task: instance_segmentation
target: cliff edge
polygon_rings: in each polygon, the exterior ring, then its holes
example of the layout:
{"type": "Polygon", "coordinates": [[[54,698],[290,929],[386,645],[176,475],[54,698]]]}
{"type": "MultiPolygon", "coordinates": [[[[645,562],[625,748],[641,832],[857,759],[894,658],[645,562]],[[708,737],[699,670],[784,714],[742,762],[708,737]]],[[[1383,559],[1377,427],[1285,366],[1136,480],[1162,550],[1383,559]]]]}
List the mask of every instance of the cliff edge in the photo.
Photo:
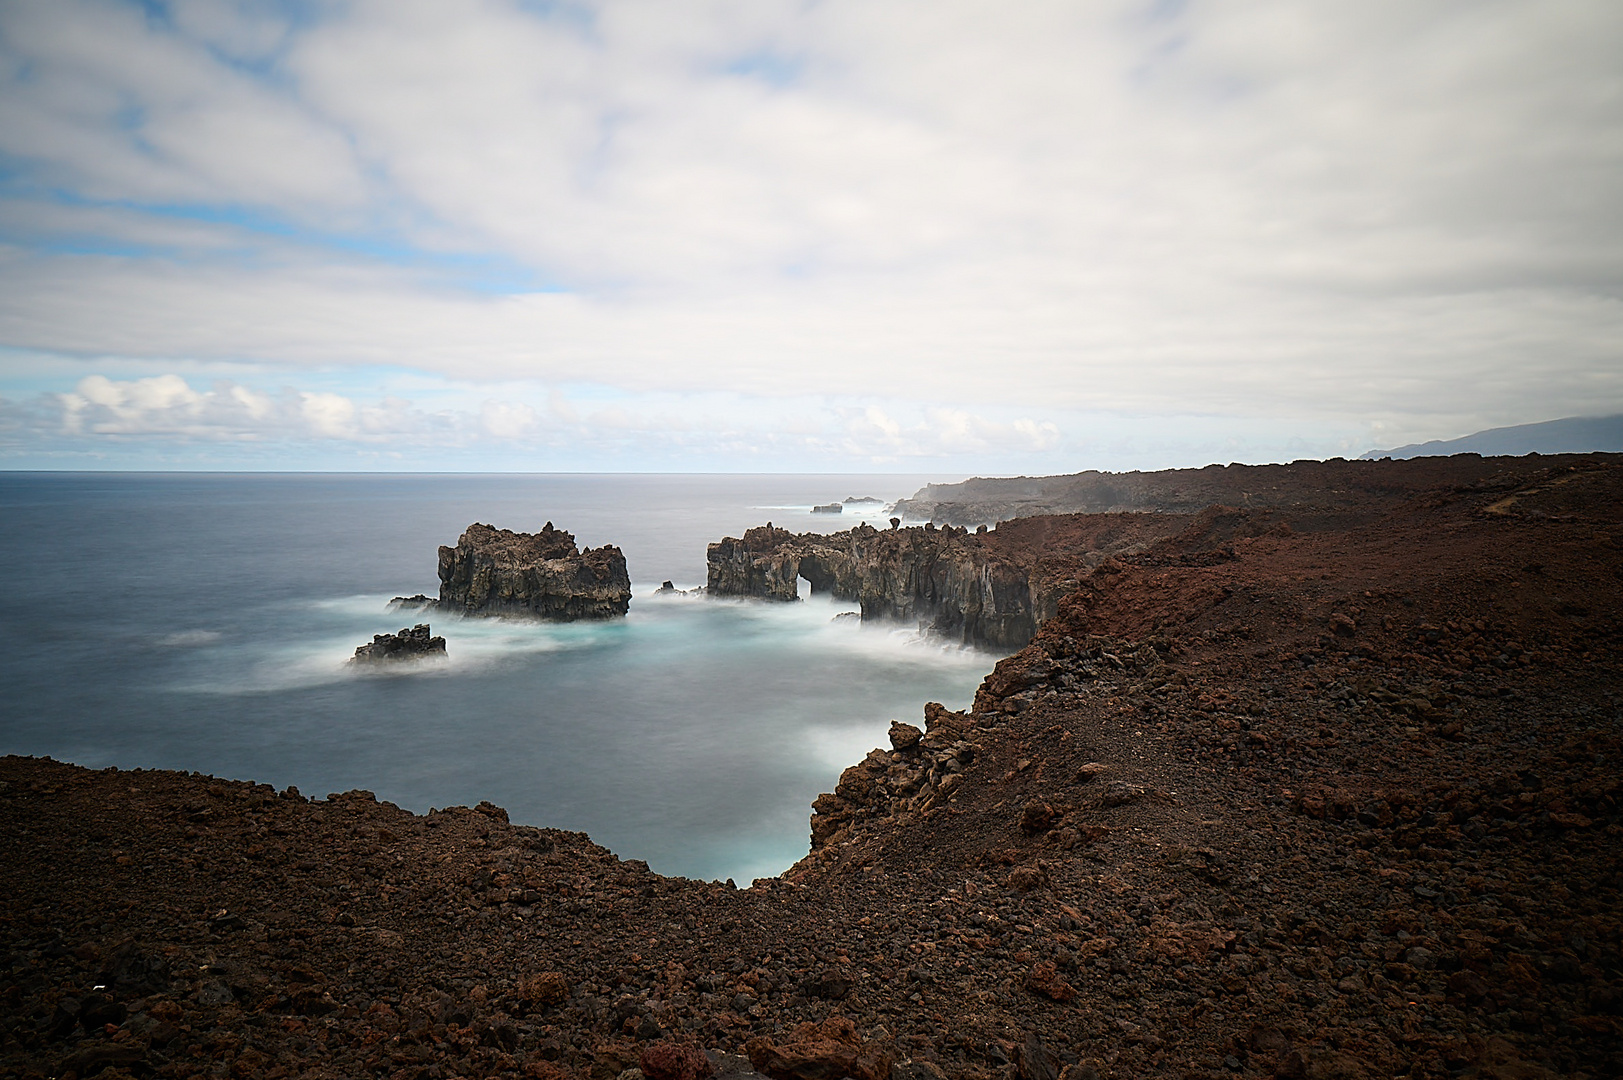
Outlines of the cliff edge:
{"type": "Polygon", "coordinates": [[[1464,452],[1450,457],[1426,457],[1384,461],[1335,459],[1263,465],[1215,464],[1200,468],[1118,473],[1092,471],[1043,477],[973,478],[956,484],[932,484],[896,504],[893,511],[905,520],[972,526],[1037,515],[1128,512],[1193,513],[1217,502],[1245,509],[1271,509],[1286,514],[1297,532],[1349,528],[1396,509],[1406,500],[1438,487],[1516,482],[1547,469],[1623,463],[1619,454],[1568,454],[1548,456],[1488,457],[1464,452]]]}
{"type": "Polygon", "coordinates": [[[861,604],[862,618],[913,623],[941,637],[1003,652],[1025,646],[1085,573],[1110,558],[1145,555],[1168,562],[1224,558],[1234,538],[1287,527],[1278,515],[1214,507],[1196,515],[1130,513],[1053,515],[1004,522],[994,531],[930,525],[880,530],[866,524],[834,534],[797,534],[769,525],[748,530],[742,538],[726,538],[707,549],[707,591],[714,596],[739,596],[781,601],[797,600],[799,578],[805,578],[811,591],[861,604]]]}
{"type": "Polygon", "coordinates": [[[1464,476],[1358,528],[1310,533],[1262,527],[1269,514],[1236,509],[1168,517],[1166,543],[1099,559],[1028,646],[995,665],[969,710],[924,706],[923,729],[903,722],[815,806],[810,854],[788,873],[746,889],[659,876],[576,833],[517,824],[488,802],[415,815],[358,790],[313,801],[295,790],[168,771],[80,768],[42,759],[0,756],[0,1076],[503,1078],[507,1080],[699,1080],[714,1064],[726,1078],[901,1080],[1261,1080],[1545,1080],[1623,1075],[1623,574],[1623,466],[1595,461],[1484,485],[1464,476]]]}

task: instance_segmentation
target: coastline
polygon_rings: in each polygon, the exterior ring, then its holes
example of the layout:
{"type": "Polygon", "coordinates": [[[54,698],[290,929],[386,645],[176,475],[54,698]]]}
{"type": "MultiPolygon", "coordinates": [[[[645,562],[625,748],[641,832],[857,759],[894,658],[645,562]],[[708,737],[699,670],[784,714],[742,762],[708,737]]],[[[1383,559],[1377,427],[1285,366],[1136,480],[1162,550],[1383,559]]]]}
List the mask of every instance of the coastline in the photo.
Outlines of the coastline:
{"type": "Polygon", "coordinates": [[[928,799],[915,749],[880,750],[841,777],[837,827],[791,872],[747,889],[656,876],[573,833],[512,825],[490,804],[415,816],[356,792],[319,802],[259,786],[178,773],[81,769],[35,759],[0,759],[0,825],[7,878],[4,1067],[16,1075],[454,1076],[618,1077],[667,1040],[776,1065],[809,1040],[795,1025],[841,1017],[888,1075],[908,1080],[1164,1075],[1605,1075],[1623,1063],[1619,898],[1619,635],[1622,469],[1606,466],[1500,488],[1452,489],[1351,530],[1239,537],[1230,557],[1195,566],[1117,558],[1094,566],[1029,646],[996,665],[971,709],[924,723],[976,748],[945,798],[928,799]]]}

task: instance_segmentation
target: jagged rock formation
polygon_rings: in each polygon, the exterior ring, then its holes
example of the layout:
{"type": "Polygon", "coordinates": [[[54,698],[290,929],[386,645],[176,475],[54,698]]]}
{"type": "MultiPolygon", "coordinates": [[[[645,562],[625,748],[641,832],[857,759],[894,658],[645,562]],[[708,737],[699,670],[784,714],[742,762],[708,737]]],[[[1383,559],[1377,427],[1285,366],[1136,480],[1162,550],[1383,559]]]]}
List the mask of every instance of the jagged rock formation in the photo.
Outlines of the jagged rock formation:
{"type": "Polygon", "coordinates": [[[770,525],[747,530],[743,538],[727,538],[708,547],[707,591],[713,595],[747,596],[784,601],[796,600],[798,577],[806,577],[813,591],[860,603],[863,618],[914,622],[967,643],[994,647],[1017,646],[1030,639],[1041,619],[1052,613],[1055,597],[1039,585],[1035,590],[1029,574],[963,530],[923,527],[882,532],[864,523],[841,533],[797,535],[770,525]]]}
{"type": "Polygon", "coordinates": [[[1077,586],[1078,576],[1111,557],[1155,552],[1161,559],[1220,558],[1234,538],[1281,527],[1274,516],[1213,508],[1200,515],[1062,515],[1009,522],[997,530],[972,533],[966,528],[926,526],[882,531],[866,524],[833,534],[795,534],[770,524],[708,546],[708,591],[711,595],[752,597],[782,601],[797,599],[799,578],[806,578],[812,591],[859,603],[863,619],[911,622],[941,636],[978,646],[1005,650],[1022,647],[1056,610],[1059,599],[1077,586]]]}
{"type": "Polygon", "coordinates": [[[612,545],[580,551],[572,534],[547,524],[536,534],[517,533],[478,523],[468,526],[455,547],[440,546],[438,573],[441,583],[439,607],[471,614],[516,614],[557,620],[600,619],[625,616],[631,595],[627,564],[620,549],[612,545]]]}
{"type": "Polygon", "coordinates": [[[962,781],[964,771],[973,763],[978,746],[967,738],[973,723],[964,714],[951,712],[937,702],[924,705],[927,734],[912,725],[893,721],[890,732],[891,752],[875,749],[860,763],[844,770],[835,791],[820,795],[814,803],[811,824],[811,854],[850,837],[852,826],[875,817],[890,817],[901,811],[925,811],[948,798],[962,781]]]}
{"type": "Polygon", "coordinates": [[[431,636],[430,624],[418,624],[409,628],[404,628],[397,634],[382,634],[374,636],[372,643],[357,647],[351,662],[360,663],[380,663],[447,655],[446,642],[443,636],[431,636]]]}

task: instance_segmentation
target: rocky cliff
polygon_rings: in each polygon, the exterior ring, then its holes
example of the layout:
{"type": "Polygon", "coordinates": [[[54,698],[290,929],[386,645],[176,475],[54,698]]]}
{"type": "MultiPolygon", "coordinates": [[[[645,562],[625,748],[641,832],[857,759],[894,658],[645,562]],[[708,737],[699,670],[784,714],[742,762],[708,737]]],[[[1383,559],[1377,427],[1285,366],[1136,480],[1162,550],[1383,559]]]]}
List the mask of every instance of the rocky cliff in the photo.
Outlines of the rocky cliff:
{"type": "MultiPolygon", "coordinates": [[[[1623,674],[1623,466],[1546,470],[1509,489],[1464,484],[1342,533],[1262,529],[1267,514],[1221,510],[1159,523],[1179,530],[1130,554],[1155,515],[1047,523],[1053,543],[1114,543],[1026,648],[996,665],[967,711],[924,706],[923,729],[904,723],[815,806],[810,853],[784,876],[745,887],[661,877],[573,832],[516,823],[490,802],[416,815],[359,790],[312,800],[295,789],[165,770],[85,769],[41,758],[0,757],[0,1077],[498,1077],[509,1080],[698,1080],[712,1067],[732,1080],[909,1080],[1088,1080],[1094,1078],[1525,1080],[1623,1076],[1623,734],[1617,721],[1623,674]]],[[[1013,558],[1047,543],[1037,521],[1009,530],[1013,558]]]]}
{"type": "Polygon", "coordinates": [[[881,531],[866,524],[835,534],[795,534],[769,524],[708,546],[707,588],[711,595],[794,601],[799,577],[807,580],[812,591],[861,604],[862,618],[908,622],[962,643],[1007,651],[1028,643],[1041,623],[1055,613],[1059,598],[1077,587],[1078,576],[1112,557],[1155,551],[1169,558],[1204,553],[1216,558],[1237,532],[1251,534],[1280,526],[1277,517],[1213,509],[1202,515],[1135,514],[1061,515],[1008,522],[993,532],[930,525],[881,531]]]}
{"type": "Polygon", "coordinates": [[[441,583],[439,607],[474,614],[519,614],[558,620],[599,619],[625,616],[631,595],[627,563],[620,549],[612,545],[579,551],[573,535],[548,523],[537,534],[517,533],[477,523],[469,526],[454,547],[440,546],[438,573],[441,583]]]}
{"type": "Polygon", "coordinates": [[[1017,647],[1030,639],[1040,621],[1052,613],[1057,596],[1019,566],[990,548],[985,539],[959,529],[914,528],[883,531],[864,523],[846,532],[798,535],[767,525],[708,546],[707,588],[711,595],[748,596],[783,601],[796,600],[798,579],[806,577],[812,591],[859,603],[864,618],[911,622],[966,643],[995,648],[1017,647]]]}

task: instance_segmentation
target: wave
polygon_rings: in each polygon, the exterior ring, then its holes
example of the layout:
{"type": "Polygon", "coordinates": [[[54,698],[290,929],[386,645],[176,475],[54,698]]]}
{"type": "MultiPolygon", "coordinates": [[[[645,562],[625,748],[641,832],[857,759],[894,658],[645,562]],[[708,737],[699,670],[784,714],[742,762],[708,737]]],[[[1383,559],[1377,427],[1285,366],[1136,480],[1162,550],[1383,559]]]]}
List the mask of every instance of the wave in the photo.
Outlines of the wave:
{"type": "Polygon", "coordinates": [[[168,634],[156,639],[156,644],[162,647],[173,648],[190,648],[210,645],[220,640],[223,636],[219,631],[203,630],[188,630],[168,634]]]}
{"type": "Polygon", "coordinates": [[[172,690],[215,694],[256,694],[313,688],[353,680],[388,678],[447,678],[481,673],[501,666],[554,653],[598,647],[611,641],[621,630],[600,624],[550,623],[513,618],[466,616],[443,612],[405,613],[389,608],[389,596],[347,596],[286,603],[266,612],[262,621],[277,632],[231,637],[217,633],[195,639],[194,671],[172,690]],[[356,648],[379,634],[395,632],[414,621],[425,621],[452,643],[445,656],[372,665],[350,664],[356,648]]]}

